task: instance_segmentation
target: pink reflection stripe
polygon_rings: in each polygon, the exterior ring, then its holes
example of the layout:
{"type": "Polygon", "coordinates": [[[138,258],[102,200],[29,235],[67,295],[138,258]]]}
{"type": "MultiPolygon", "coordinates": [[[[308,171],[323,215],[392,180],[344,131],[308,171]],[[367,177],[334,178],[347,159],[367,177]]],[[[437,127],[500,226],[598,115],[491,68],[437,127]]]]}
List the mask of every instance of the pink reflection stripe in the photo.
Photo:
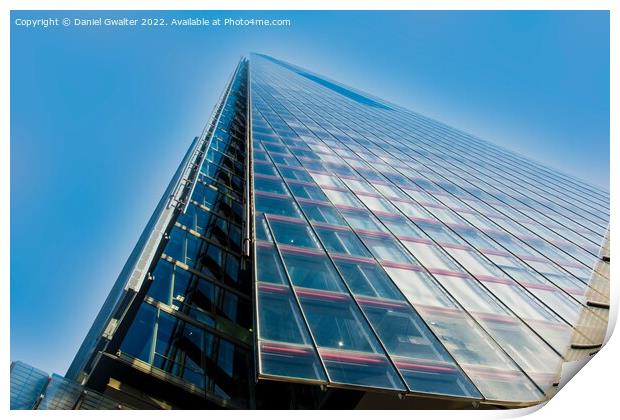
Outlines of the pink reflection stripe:
{"type": "Polygon", "coordinates": [[[479,366],[462,366],[468,375],[472,375],[483,378],[505,380],[524,379],[523,375],[520,371],[515,371],[499,370],[491,368],[487,368],[479,366]]]}
{"type": "Polygon", "coordinates": [[[409,236],[401,235],[397,235],[398,239],[399,239],[406,242],[411,242],[424,244],[433,245],[433,243],[430,239],[418,238],[409,236]]]}
{"type": "Polygon", "coordinates": [[[549,260],[546,259],[542,257],[539,257],[531,255],[524,256],[522,255],[517,255],[518,258],[522,260],[529,261],[541,262],[545,263],[549,263],[549,260]]]}
{"type": "Polygon", "coordinates": [[[363,229],[355,228],[357,229],[354,229],[356,233],[363,235],[365,235],[372,236],[376,234],[381,235],[385,235],[385,237],[388,237],[389,235],[388,233],[380,231],[375,230],[371,230],[363,229]]]}
{"type": "Polygon", "coordinates": [[[259,291],[264,291],[281,293],[285,293],[289,291],[290,290],[287,286],[272,284],[268,284],[262,282],[258,284],[259,291]]]}
{"type": "MultiPolygon", "coordinates": [[[[314,182],[305,181],[299,180],[287,179],[286,182],[288,184],[302,185],[314,187],[318,187],[318,185],[314,182]]],[[[280,178],[278,177],[277,177],[278,179],[280,178]]]]}
{"type": "Polygon", "coordinates": [[[522,323],[518,319],[507,315],[492,314],[490,313],[470,312],[473,314],[471,315],[475,314],[479,317],[484,320],[497,322],[501,323],[508,324],[520,325],[522,323]]]}
{"type": "Polygon", "coordinates": [[[436,220],[427,218],[409,216],[409,219],[415,222],[423,222],[440,226],[440,225],[436,220]]]}
{"type": "Polygon", "coordinates": [[[306,225],[306,222],[303,220],[298,218],[294,218],[286,216],[278,215],[274,215],[266,212],[265,216],[270,220],[282,221],[287,222],[306,225]]]}
{"type": "Polygon", "coordinates": [[[325,255],[322,250],[315,249],[305,248],[288,245],[286,245],[280,244],[279,246],[280,250],[290,253],[307,255],[320,256],[325,256],[325,255]]]}
{"type": "Polygon", "coordinates": [[[270,242],[262,241],[258,240],[256,243],[256,246],[262,248],[264,248],[275,249],[274,245],[270,242]]]}
{"type": "Polygon", "coordinates": [[[318,174],[322,175],[333,176],[333,174],[329,172],[326,172],[313,169],[306,169],[307,171],[308,172],[312,174],[318,174]]]}
{"type": "Polygon", "coordinates": [[[512,255],[508,252],[500,250],[492,249],[481,249],[480,252],[484,254],[492,255],[503,256],[511,257],[512,255]]]}
{"type": "Polygon", "coordinates": [[[493,276],[483,275],[475,275],[475,279],[476,278],[481,281],[509,285],[514,286],[518,285],[516,283],[509,279],[501,278],[493,276]]]}
{"type": "Polygon", "coordinates": [[[328,230],[339,231],[345,231],[352,232],[348,227],[339,225],[335,225],[326,223],[316,222],[312,222],[312,225],[316,227],[321,228],[328,230]]]}
{"type": "Polygon", "coordinates": [[[282,181],[282,179],[278,176],[272,175],[268,175],[257,173],[254,176],[254,178],[268,179],[273,180],[282,181]]]}
{"type": "Polygon", "coordinates": [[[396,213],[389,211],[385,211],[373,210],[373,211],[377,216],[394,217],[401,216],[397,213],[396,213]]]}
{"type": "Polygon", "coordinates": [[[407,305],[404,303],[395,302],[376,299],[356,297],[357,302],[361,304],[365,304],[370,306],[390,308],[407,308],[407,305]]]}
{"type": "Polygon", "coordinates": [[[297,171],[301,172],[305,172],[305,170],[304,169],[297,166],[291,166],[283,164],[276,164],[277,167],[280,168],[288,169],[297,171]]]}
{"type": "Polygon", "coordinates": [[[439,245],[445,248],[464,250],[465,250],[469,251],[475,249],[469,245],[465,244],[459,244],[442,242],[438,242],[439,245]]]}
{"type": "Polygon", "coordinates": [[[371,258],[357,257],[341,254],[330,254],[330,255],[334,260],[341,261],[353,262],[358,263],[362,263],[371,265],[375,265],[376,261],[375,260],[371,258]]]}
{"type": "Polygon", "coordinates": [[[434,268],[431,268],[427,270],[433,274],[451,277],[464,278],[471,279],[471,278],[467,273],[459,272],[455,272],[450,270],[434,268]]]}
{"type": "Polygon", "coordinates": [[[340,187],[328,186],[323,186],[321,187],[325,190],[331,191],[344,192],[349,193],[349,190],[345,188],[340,187]]]}
{"type": "MultiPolygon", "coordinates": [[[[562,293],[562,292],[558,287],[550,285],[540,284],[530,283],[524,282],[520,282],[522,286],[527,288],[528,289],[535,289],[544,290],[562,293]]],[[[568,294],[569,293],[571,292],[567,290],[568,294]]]]}
{"type": "Polygon", "coordinates": [[[452,228],[471,229],[471,226],[459,223],[446,222],[445,224],[450,227],[452,228]]]}
{"type": "Polygon", "coordinates": [[[390,198],[391,201],[394,201],[402,203],[410,204],[414,204],[414,203],[411,199],[407,198],[395,197],[390,198]]]}
{"type": "Polygon", "coordinates": [[[336,301],[349,301],[349,296],[342,293],[334,292],[323,291],[315,289],[309,289],[296,287],[295,290],[297,294],[301,297],[317,298],[322,299],[336,301]]]}
{"type": "Polygon", "coordinates": [[[290,196],[285,194],[280,194],[258,190],[255,190],[255,194],[259,196],[262,196],[271,198],[275,198],[290,199],[290,196]]]}
{"type": "Polygon", "coordinates": [[[330,202],[304,198],[299,197],[298,196],[297,201],[304,204],[311,204],[323,206],[328,207],[332,207],[332,205],[330,202]]]}
{"type": "Polygon", "coordinates": [[[390,234],[385,232],[373,231],[363,231],[359,229],[356,229],[356,233],[357,232],[362,236],[362,240],[364,237],[379,238],[389,238],[390,234]]]}
{"type": "Polygon", "coordinates": [[[411,264],[394,262],[391,261],[381,260],[379,262],[383,267],[394,268],[402,269],[412,271],[418,272],[422,272],[423,271],[422,267],[411,264]]]}
{"type": "Polygon", "coordinates": [[[359,196],[363,196],[377,198],[383,198],[383,196],[381,194],[368,192],[364,191],[359,191],[355,193],[359,196]]]}
{"type": "Polygon", "coordinates": [[[437,313],[449,316],[462,318],[467,319],[464,314],[464,312],[460,309],[434,306],[419,304],[414,304],[414,307],[420,312],[437,313]]]}
{"type": "Polygon", "coordinates": [[[335,207],[339,209],[348,210],[355,210],[359,208],[357,207],[351,206],[339,204],[334,204],[335,207]]]}
{"type": "Polygon", "coordinates": [[[320,350],[320,355],[325,359],[332,361],[337,361],[358,363],[373,364],[385,364],[385,359],[381,357],[374,357],[370,355],[366,356],[360,355],[344,354],[346,353],[329,352],[320,350]]]}
{"type": "Polygon", "coordinates": [[[273,345],[269,344],[261,344],[261,350],[265,352],[269,352],[282,353],[300,355],[305,356],[309,356],[313,353],[310,350],[295,348],[280,346],[273,345]]]}
{"type": "Polygon", "coordinates": [[[398,368],[407,369],[411,369],[421,371],[425,371],[441,373],[456,373],[457,371],[455,368],[438,366],[428,365],[421,364],[408,362],[396,361],[395,363],[398,368]]]}

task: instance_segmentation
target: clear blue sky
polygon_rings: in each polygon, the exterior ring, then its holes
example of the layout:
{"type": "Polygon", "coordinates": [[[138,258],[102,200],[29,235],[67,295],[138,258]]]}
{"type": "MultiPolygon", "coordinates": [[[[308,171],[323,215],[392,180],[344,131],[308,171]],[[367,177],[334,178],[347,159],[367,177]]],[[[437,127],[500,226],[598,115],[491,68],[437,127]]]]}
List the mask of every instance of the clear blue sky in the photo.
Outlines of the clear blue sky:
{"type": "Polygon", "coordinates": [[[29,30],[11,26],[11,359],[24,361],[51,372],[64,373],[192,138],[200,133],[225,82],[242,54],[253,51],[272,55],[412,109],[512,149],[608,190],[609,174],[609,16],[607,12],[145,12],[120,13],[14,12],[12,18],[95,16],[177,17],[202,16],[211,18],[236,16],[292,19],[292,27],[268,28],[55,28],[29,30]]]}

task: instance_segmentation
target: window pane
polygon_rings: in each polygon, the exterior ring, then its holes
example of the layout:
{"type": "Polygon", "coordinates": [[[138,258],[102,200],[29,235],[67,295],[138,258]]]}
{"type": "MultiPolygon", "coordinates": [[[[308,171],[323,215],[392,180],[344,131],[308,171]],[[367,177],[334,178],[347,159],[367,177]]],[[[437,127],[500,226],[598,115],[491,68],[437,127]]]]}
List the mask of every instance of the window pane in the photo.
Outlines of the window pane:
{"type": "Polygon", "coordinates": [[[150,362],[154,329],[157,313],[157,309],[148,304],[143,303],[140,307],[136,316],[123,340],[120,348],[121,351],[146,362],[150,362]]]}
{"type": "Polygon", "coordinates": [[[376,218],[370,212],[363,210],[359,211],[341,210],[341,212],[351,227],[356,230],[358,229],[363,230],[378,232],[387,232],[386,228],[382,226],[376,218]]]}
{"type": "Polygon", "coordinates": [[[402,299],[401,295],[390,279],[379,265],[372,263],[356,263],[344,261],[336,259],[336,264],[342,275],[344,280],[355,295],[375,296],[390,299],[402,299]]]}
{"type": "Polygon", "coordinates": [[[358,310],[348,296],[338,300],[319,299],[311,298],[307,295],[300,294],[302,305],[318,346],[347,350],[354,350],[368,352],[379,352],[379,347],[358,310]]]}
{"type": "Polygon", "coordinates": [[[324,189],[324,193],[328,196],[331,202],[335,205],[340,205],[350,207],[362,207],[362,205],[356,197],[352,193],[348,192],[332,190],[328,189],[324,189]]]}
{"type": "Polygon", "coordinates": [[[336,209],[330,205],[321,205],[305,203],[301,203],[301,206],[306,216],[310,221],[335,225],[346,225],[345,221],[340,215],[337,209],[336,209]]]}
{"type": "Polygon", "coordinates": [[[371,257],[371,255],[353,232],[349,230],[335,230],[323,228],[317,228],[316,230],[327,251],[337,253],[363,257],[371,257]]]}
{"type": "Polygon", "coordinates": [[[312,186],[300,184],[289,182],[289,187],[295,197],[323,201],[328,201],[328,199],[322,191],[320,187],[316,186],[312,186]]]}
{"type": "Polygon", "coordinates": [[[171,299],[172,277],[172,272],[173,268],[172,264],[164,260],[160,260],[157,265],[153,273],[153,280],[147,294],[155,299],[167,304],[170,304],[171,299]]]}
{"type": "Polygon", "coordinates": [[[310,344],[310,339],[306,331],[306,328],[297,305],[289,288],[266,285],[258,283],[258,299],[260,338],[261,339],[300,344],[310,344]]]}
{"type": "Polygon", "coordinates": [[[256,211],[276,215],[280,215],[290,217],[301,217],[301,213],[292,199],[269,197],[257,194],[255,196],[255,205],[256,211]]]}
{"type": "Polygon", "coordinates": [[[390,237],[374,237],[366,235],[359,235],[364,243],[378,260],[383,260],[391,262],[410,264],[416,264],[415,260],[407,254],[407,252],[394,240],[390,237]]]}
{"type": "Polygon", "coordinates": [[[292,282],[295,286],[308,288],[337,291],[342,291],[343,289],[340,279],[330,260],[326,256],[318,255],[305,255],[300,253],[284,251],[282,255],[288,272],[292,282]]]}
{"type": "Polygon", "coordinates": [[[284,195],[288,195],[288,191],[287,191],[283,182],[279,180],[265,178],[259,177],[254,177],[254,188],[258,191],[262,191],[270,193],[280,194],[284,195]]]}
{"type": "Polygon", "coordinates": [[[447,255],[438,247],[436,245],[409,241],[403,241],[403,243],[408,250],[412,253],[414,257],[428,269],[435,269],[446,270],[456,272],[460,272],[462,271],[458,265],[454,263],[452,259],[447,255]]]}
{"type": "Polygon", "coordinates": [[[283,268],[276,250],[275,247],[264,244],[257,244],[256,250],[257,270],[257,281],[282,284],[287,283],[283,268]]]}
{"type": "Polygon", "coordinates": [[[269,223],[272,229],[276,241],[280,244],[291,246],[313,248],[319,248],[319,244],[318,241],[311,230],[309,226],[304,223],[293,223],[270,219],[269,223]]]}

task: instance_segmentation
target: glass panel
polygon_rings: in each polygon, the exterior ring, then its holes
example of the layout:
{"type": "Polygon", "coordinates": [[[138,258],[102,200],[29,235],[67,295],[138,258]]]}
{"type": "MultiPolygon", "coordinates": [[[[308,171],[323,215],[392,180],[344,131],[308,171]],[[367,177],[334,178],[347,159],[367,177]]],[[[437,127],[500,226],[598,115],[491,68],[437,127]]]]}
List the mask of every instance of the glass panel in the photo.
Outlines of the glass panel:
{"type": "Polygon", "coordinates": [[[427,239],[427,236],[418,228],[408,220],[403,217],[386,217],[381,219],[392,233],[396,236],[400,238],[412,238],[427,239]]]}
{"type": "Polygon", "coordinates": [[[403,302],[396,302],[365,300],[358,300],[361,304],[364,312],[377,332],[388,352],[395,361],[397,367],[405,379],[410,390],[414,391],[463,396],[479,398],[480,394],[466,377],[454,363],[447,352],[432,334],[423,321],[403,302]]]}
{"type": "Polygon", "coordinates": [[[362,205],[356,197],[352,193],[327,189],[324,189],[324,193],[328,196],[330,200],[334,205],[338,206],[338,205],[350,207],[362,207],[362,205]]]}
{"type": "Polygon", "coordinates": [[[153,273],[153,280],[148,290],[148,295],[155,299],[167,304],[171,303],[172,275],[173,265],[167,261],[160,260],[157,265],[153,273]]]}
{"type": "Polygon", "coordinates": [[[344,216],[351,227],[356,230],[358,229],[362,230],[378,232],[387,232],[386,228],[382,226],[379,222],[370,212],[363,210],[356,210],[352,211],[348,210],[340,210],[341,214],[344,216]]]}
{"type": "Polygon", "coordinates": [[[282,284],[287,284],[286,277],[275,247],[265,244],[260,243],[256,245],[257,273],[257,281],[282,284]]]}
{"type": "Polygon", "coordinates": [[[404,390],[405,388],[394,369],[381,351],[379,345],[359,311],[348,296],[343,294],[322,294],[321,296],[299,289],[297,292],[300,298],[302,307],[314,336],[321,356],[327,369],[331,381],[343,383],[404,390]]]}
{"type": "Polygon", "coordinates": [[[129,329],[124,338],[120,348],[121,351],[146,362],[150,362],[151,358],[153,339],[154,328],[157,314],[157,309],[148,304],[143,303],[140,307],[129,329]]]}
{"type": "Polygon", "coordinates": [[[410,264],[416,264],[417,262],[411,257],[408,254],[403,248],[403,247],[390,237],[377,236],[377,237],[366,235],[360,235],[360,237],[364,243],[378,260],[382,260],[399,263],[410,264]]]}
{"type": "Polygon", "coordinates": [[[341,291],[343,290],[339,277],[330,260],[325,256],[320,254],[308,255],[296,252],[285,251],[282,254],[284,262],[293,284],[300,287],[326,290],[341,291]]]}
{"type": "Polygon", "coordinates": [[[321,201],[328,201],[328,199],[325,195],[320,187],[316,186],[312,186],[300,184],[289,182],[289,187],[295,197],[321,201]]]}
{"type": "Polygon", "coordinates": [[[291,217],[302,217],[301,213],[292,199],[284,198],[269,197],[264,195],[256,194],[255,197],[255,207],[256,211],[276,215],[291,217]]]}
{"type": "Polygon", "coordinates": [[[337,209],[329,205],[321,205],[305,203],[301,203],[301,206],[306,216],[310,221],[314,222],[325,223],[335,225],[346,225],[345,221],[339,213],[337,209]]]}
{"type": "Polygon", "coordinates": [[[320,246],[310,227],[304,223],[294,223],[271,219],[269,221],[272,231],[277,243],[290,246],[313,248],[319,248],[320,246]]]}
{"type": "Polygon", "coordinates": [[[284,195],[289,195],[283,182],[279,180],[272,179],[259,177],[254,177],[254,186],[255,190],[260,191],[284,195]]]}
{"type": "Polygon", "coordinates": [[[543,396],[536,388],[480,329],[460,311],[451,312],[426,308],[419,313],[455,359],[486,398],[501,401],[539,401],[543,396]]]}
{"type": "Polygon", "coordinates": [[[291,378],[299,378],[324,382],[327,380],[323,369],[316,353],[314,349],[306,346],[295,346],[279,342],[274,343],[263,341],[259,341],[259,345],[261,372],[264,375],[270,375],[291,378]]]}
{"type": "Polygon", "coordinates": [[[402,242],[418,261],[428,269],[435,269],[446,270],[454,272],[460,272],[462,271],[458,265],[454,263],[452,259],[447,255],[438,247],[436,245],[417,242],[407,241],[402,240],[402,242]]]}
{"type": "Polygon", "coordinates": [[[353,293],[357,295],[374,296],[389,299],[401,299],[401,294],[388,277],[381,267],[374,263],[360,263],[350,262],[336,258],[335,260],[337,267],[346,283],[353,293]]]}
{"type": "Polygon", "coordinates": [[[504,274],[493,264],[476,252],[450,248],[446,248],[446,251],[453,257],[469,272],[474,275],[504,277],[504,274]]]}
{"type": "Polygon", "coordinates": [[[259,338],[265,340],[307,345],[311,345],[311,341],[309,337],[298,307],[290,290],[288,287],[258,283],[259,333],[259,338]]]}
{"type": "Polygon", "coordinates": [[[316,232],[323,243],[328,252],[332,252],[337,253],[363,257],[371,257],[371,255],[354,233],[350,230],[335,230],[323,228],[316,228],[316,232]]]}

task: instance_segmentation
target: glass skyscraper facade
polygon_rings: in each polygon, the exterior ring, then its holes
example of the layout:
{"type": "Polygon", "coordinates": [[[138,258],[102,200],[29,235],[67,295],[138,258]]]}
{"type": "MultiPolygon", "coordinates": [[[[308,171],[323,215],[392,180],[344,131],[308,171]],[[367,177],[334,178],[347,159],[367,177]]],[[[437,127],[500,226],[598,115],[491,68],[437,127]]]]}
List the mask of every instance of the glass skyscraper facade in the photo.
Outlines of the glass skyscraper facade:
{"type": "Polygon", "coordinates": [[[453,128],[279,60],[254,53],[238,64],[203,133],[192,143],[67,374],[67,378],[125,406],[137,408],[400,408],[413,401],[444,408],[528,406],[547,400],[557,389],[564,363],[590,357],[603,345],[609,313],[609,193],[453,128]]]}

